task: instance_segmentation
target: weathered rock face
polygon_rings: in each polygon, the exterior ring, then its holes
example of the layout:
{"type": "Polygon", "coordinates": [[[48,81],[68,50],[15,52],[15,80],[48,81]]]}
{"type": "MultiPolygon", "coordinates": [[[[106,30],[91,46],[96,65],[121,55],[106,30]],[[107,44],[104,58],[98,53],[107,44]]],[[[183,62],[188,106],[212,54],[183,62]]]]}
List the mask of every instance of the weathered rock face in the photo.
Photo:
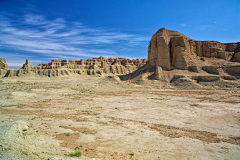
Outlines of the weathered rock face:
{"type": "Polygon", "coordinates": [[[219,42],[213,41],[190,41],[193,43],[190,43],[191,50],[194,54],[195,52],[197,56],[204,57],[212,58],[213,57],[217,58],[221,58],[225,59],[226,57],[224,52],[226,47],[225,45],[219,42]]]}
{"type": "Polygon", "coordinates": [[[190,49],[188,41],[188,39],[184,37],[174,37],[172,38],[171,39],[171,60],[172,58],[171,65],[175,68],[184,69],[188,69],[188,65],[190,49]]]}
{"type": "Polygon", "coordinates": [[[4,58],[0,58],[0,69],[7,70],[9,70],[10,69],[6,63],[6,59],[4,58]]]}
{"type": "MultiPolygon", "coordinates": [[[[157,31],[152,37],[151,41],[149,42],[148,53],[148,58],[150,65],[155,66],[161,66],[163,69],[170,70],[172,69],[172,63],[171,61],[173,54],[175,58],[173,62],[177,61],[179,62],[181,58],[182,60],[185,58],[175,54],[177,53],[183,49],[184,49],[185,44],[184,44],[181,42],[185,40],[181,39],[173,39],[171,38],[178,37],[183,37],[189,39],[186,36],[176,31],[171,31],[164,28],[161,29],[157,31]],[[171,45],[173,43],[177,44],[176,45],[180,44],[180,46],[179,47],[171,45]],[[171,51],[171,49],[174,49],[174,55],[171,51]]],[[[178,65],[177,63],[174,64],[178,65]]]]}
{"type": "Polygon", "coordinates": [[[177,69],[181,69],[185,70],[192,66],[196,65],[198,57],[216,58],[227,59],[229,55],[231,56],[234,55],[232,59],[234,61],[240,62],[240,54],[238,50],[240,45],[240,43],[234,43],[224,44],[219,42],[213,41],[196,41],[176,31],[172,31],[162,28],[155,33],[152,37],[151,41],[149,42],[148,53],[148,58],[150,65],[155,66],[159,66],[166,70],[170,70],[175,68],[177,69]]]}
{"type": "Polygon", "coordinates": [[[230,74],[236,76],[240,76],[240,65],[238,66],[229,66],[225,68],[225,71],[230,74]]]}

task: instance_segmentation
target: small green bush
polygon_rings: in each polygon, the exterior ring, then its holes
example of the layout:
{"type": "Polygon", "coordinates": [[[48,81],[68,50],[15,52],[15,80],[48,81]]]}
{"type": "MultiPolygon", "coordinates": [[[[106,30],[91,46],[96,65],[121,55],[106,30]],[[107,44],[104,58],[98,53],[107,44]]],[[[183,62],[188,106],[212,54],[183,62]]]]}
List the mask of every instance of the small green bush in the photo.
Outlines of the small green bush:
{"type": "Polygon", "coordinates": [[[81,157],[81,152],[80,151],[76,151],[75,154],[76,157],[81,157]]]}
{"type": "Polygon", "coordinates": [[[80,157],[81,157],[81,152],[79,151],[74,152],[76,153],[71,153],[67,154],[71,157],[75,157],[73,156],[80,157]]]}
{"type": "Polygon", "coordinates": [[[75,156],[75,153],[69,153],[70,158],[71,157],[75,156]]]}

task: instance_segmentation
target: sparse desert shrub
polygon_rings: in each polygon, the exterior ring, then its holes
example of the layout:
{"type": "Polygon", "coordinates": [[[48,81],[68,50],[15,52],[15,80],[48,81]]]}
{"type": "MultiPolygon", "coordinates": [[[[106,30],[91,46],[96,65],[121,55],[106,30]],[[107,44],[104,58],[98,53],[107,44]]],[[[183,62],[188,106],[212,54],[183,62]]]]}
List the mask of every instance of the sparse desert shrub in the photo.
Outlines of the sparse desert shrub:
{"type": "Polygon", "coordinates": [[[79,151],[74,152],[76,153],[71,153],[67,154],[71,157],[75,157],[73,156],[80,157],[81,157],[81,152],[79,151]]]}
{"type": "Polygon", "coordinates": [[[70,158],[71,157],[75,156],[75,153],[69,153],[70,158]]]}
{"type": "Polygon", "coordinates": [[[80,151],[76,151],[75,153],[76,157],[80,157],[81,156],[81,152],[80,151]]]}

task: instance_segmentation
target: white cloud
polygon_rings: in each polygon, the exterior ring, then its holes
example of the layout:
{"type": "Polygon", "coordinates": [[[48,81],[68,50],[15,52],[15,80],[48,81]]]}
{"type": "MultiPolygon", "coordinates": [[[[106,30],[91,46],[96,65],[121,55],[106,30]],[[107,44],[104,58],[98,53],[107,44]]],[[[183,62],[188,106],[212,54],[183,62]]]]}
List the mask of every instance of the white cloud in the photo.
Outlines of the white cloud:
{"type": "Polygon", "coordinates": [[[149,41],[149,38],[144,37],[126,33],[116,32],[111,30],[90,28],[83,25],[79,22],[68,22],[62,18],[58,18],[54,20],[48,20],[45,16],[33,14],[28,14],[21,18],[14,20],[5,16],[0,16],[0,33],[1,35],[0,44],[5,46],[5,48],[10,49],[38,54],[44,54],[45,56],[64,57],[74,56],[75,57],[79,56],[88,57],[107,56],[116,55],[118,51],[116,50],[117,46],[125,47],[129,47],[137,45],[141,45],[149,41]]]}
{"type": "Polygon", "coordinates": [[[11,68],[19,67],[20,69],[22,67],[24,63],[20,63],[17,61],[9,61],[11,62],[7,62],[8,66],[11,68]]]}
{"type": "Polygon", "coordinates": [[[36,15],[28,14],[24,16],[25,21],[27,24],[36,25],[43,25],[47,23],[45,20],[45,18],[41,15],[36,15]]]}
{"type": "Polygon", "coordinates": [[[204,30],[208,27],[206,26],[200,26],[199,28],[200,30],[204,30]]]}
{"type": "Polygon", "coordinates": [[[183,23],[179,25],[183,26],[181,27],[185,27],[187,25],[183,23]]]}

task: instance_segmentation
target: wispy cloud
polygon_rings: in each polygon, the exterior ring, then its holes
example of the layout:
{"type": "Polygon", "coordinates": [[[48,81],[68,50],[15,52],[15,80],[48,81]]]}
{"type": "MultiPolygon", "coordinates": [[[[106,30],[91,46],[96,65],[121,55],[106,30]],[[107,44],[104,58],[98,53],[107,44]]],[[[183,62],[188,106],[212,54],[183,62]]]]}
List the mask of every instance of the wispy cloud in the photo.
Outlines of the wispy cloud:
{"type": "Polygon", "coordinates": [[[185,27],[187,25],[183,23],[179,25],[183,26],[181,27],[185,27]]]}
{"type": "Polygon", "coordinates": [[[202,30],[206,30],[207,26],[200,26],[199,29],[202,30]]]}
{"type": "Polygon", "coordinates": [[[43,55],[50,57],[78,57],[76,56],[85,57],[109,56],[118,54],[117,46],[128,47],[132,47],[137,45],[141,45],[145,43],[150,39],[145,37],[137,35],[125,33],[114,31],[111,29],[107,29],[91,28],[86,26],[79,22],[69,22],[62,18],[57,18],[53,20],[50,20],[46,17],[42,15],[32,14],[27,14],[23,16],[16,18],[10,18],[12,16],[0,15],[0,32],[1,36],[0,43],[0,48],[4,46],[6,50],[14,50],[43,55]]]}

